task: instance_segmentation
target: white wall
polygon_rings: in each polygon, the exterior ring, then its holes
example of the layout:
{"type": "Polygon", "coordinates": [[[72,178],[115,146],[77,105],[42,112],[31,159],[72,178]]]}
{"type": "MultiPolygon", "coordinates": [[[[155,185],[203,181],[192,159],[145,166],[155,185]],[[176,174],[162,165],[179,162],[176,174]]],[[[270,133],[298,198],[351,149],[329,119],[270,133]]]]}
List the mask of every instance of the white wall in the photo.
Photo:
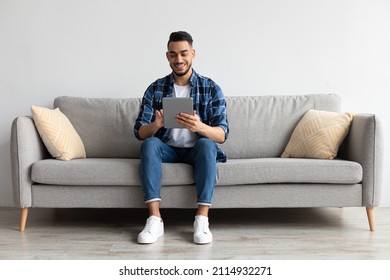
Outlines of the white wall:
{"type": "MultiPolygon", "coordinates": [[[[157,78],[166,75],[170,70],[165,58],[166,42],[171,31],[186,30],[193,35],[197,52],[194,68],[201,74],[212,77],[223,89],[226,95],[258,95],[281,94],[336,93],[342,97],[343,110],[375,113],[381,118],[386,138],[390,129],[390,113],[383,99],[390,93],[390,0],[325,0],[321,1],[305,0],[264,0],[260,1],[242,0],[198,0],[194,1],[174,0],[146,0],[140,1],[110,0],[35,0],[0,0],[0,92],[2,108],[0,114],[0,206],[13,206],[9,152],[10,124],[16,116],[29,114],[31,105],[51,106],[54,98],[61,95],[71,95],[91,97],[141,97],[147,86],[157,78]]],[[[390,166],[389,157],[390,149],[385,149],[385,170],[382,206],[390,206],[390,178],[386,171],[390,166]]]]}

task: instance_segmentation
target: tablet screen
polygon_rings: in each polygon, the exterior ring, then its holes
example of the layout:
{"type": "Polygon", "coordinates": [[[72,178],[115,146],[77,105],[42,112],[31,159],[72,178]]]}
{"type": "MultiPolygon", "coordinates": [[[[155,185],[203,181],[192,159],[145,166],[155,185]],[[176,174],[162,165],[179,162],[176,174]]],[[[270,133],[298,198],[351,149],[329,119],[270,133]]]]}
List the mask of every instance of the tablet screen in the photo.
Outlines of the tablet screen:
{"type": "Polygon", "coordinates": [[[192,98],[180,98],[164,97],[162,101],[163,103],[163,117],[164,127],[167,128],[183,128],[183,126],[179,124],[176,120],[176,115],[182,112],[185,113],[192,114],[193,112],[193,103],[192,98]]]}

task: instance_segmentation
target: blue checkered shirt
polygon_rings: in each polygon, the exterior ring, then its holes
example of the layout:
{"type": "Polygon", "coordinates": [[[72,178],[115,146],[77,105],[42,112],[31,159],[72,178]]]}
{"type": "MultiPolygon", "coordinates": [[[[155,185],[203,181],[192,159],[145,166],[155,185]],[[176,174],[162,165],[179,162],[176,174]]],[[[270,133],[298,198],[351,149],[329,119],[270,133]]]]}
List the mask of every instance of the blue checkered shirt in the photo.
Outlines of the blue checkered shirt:
{"type": "MultiPolygon", "coordinates": [[[[228,137],[229,131],[226,109],[226,102],[221,89],[216,83],[209,78],[201,76],[193,70],[193,72],[190,78],[190,96],[193,100],[194,108],[203,123],[214,127],[219,126],[225,131],[225,141],[228,137]]],[[[155,110],[159,110],[162,109],[162,97],[173,97],[173,92],[174,78],[172,72],[171,74],[157,80],[148,87],[143,97],[139,114],[134,127],[134,134],[140,141],[139,130],[142,125],[151,124],[155,118],[155,110]]],[[[168,139],[170,129],[162,128],[156,132],[154,136],[159,138],[165,143],[168,139]]],[[[226,161],[226,156],[219,148],[218,155],[218,161],[226,161]]]]}

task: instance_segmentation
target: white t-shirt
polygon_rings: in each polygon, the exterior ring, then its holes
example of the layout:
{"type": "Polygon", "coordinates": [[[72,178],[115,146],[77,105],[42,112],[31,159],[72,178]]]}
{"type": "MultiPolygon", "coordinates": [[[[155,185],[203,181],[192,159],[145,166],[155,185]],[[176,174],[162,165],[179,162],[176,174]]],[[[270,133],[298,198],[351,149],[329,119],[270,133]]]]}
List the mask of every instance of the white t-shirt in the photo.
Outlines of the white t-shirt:
{"type": "MultiPolygon", "coordinates": [[[[170,134],[168,138],[167,144],[171,146],[183,148],[189,148],[193,147],[198,139],[198,135],[196,133],[192,132],[191,133],[188,129],[182,128],[175,128],[171,129],[170,134]]],[[[185,86],[181,86],[174,84],[174,96],[179,98],[182,97],[190,97],[190,87],[189,85],[185,86]]]]}

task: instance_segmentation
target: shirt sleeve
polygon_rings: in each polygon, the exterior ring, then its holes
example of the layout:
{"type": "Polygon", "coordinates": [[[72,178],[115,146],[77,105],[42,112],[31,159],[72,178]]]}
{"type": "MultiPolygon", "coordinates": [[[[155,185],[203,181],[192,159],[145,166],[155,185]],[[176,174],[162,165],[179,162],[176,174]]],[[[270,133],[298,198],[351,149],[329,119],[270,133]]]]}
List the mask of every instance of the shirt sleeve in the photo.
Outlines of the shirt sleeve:
{"type": "Polygon", "coordinates": [[[153,122],[155,117],[155,110],[153,104],[154,104],[153,97],[153,93],[152,86],[153,88],[152,84],[146,91],[142,99],[140,110],[138,117],[136,120],[134,127],[134,134],[137,139],[141,140],[140,136],[139,135],[139,130],[142,125],[149,124],[153,122]]]}
{"type": "Polygon", "coordinates": [[[218,126],[222,128],[224,130],[225,134],[225,141],[227,140],[229,133],[229,129],[226,110],[226,101],[222,92],[221,88],[217,85],[215,85],[214,90],[215,91],[211,102],[211,123],[210,121],[211,126],[218,126]]]}

